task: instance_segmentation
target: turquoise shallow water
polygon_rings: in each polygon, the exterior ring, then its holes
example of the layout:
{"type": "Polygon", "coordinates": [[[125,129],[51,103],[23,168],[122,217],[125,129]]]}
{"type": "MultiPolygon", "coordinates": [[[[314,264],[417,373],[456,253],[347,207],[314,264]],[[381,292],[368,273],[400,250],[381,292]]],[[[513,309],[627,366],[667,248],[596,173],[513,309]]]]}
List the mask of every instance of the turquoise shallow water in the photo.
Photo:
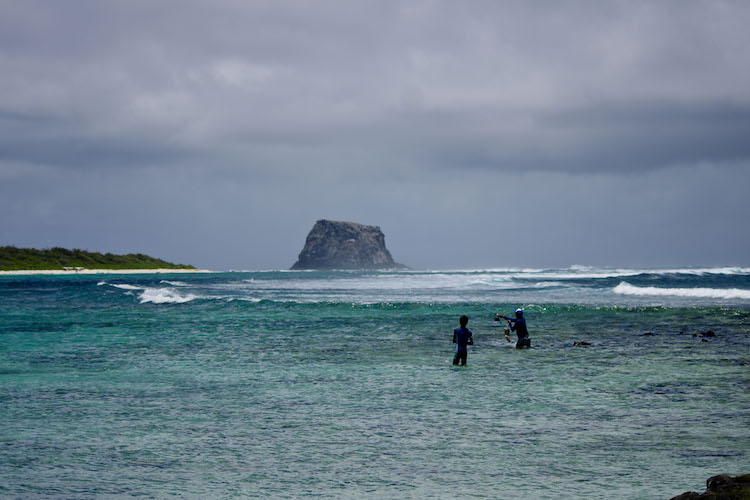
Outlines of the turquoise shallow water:
{"type": "Polygon", "coordinates": [[[703,491],[708,476],[750,472],[750,301],[742,296],[750,281],[745,270],[701,273],[575,269],[410,273],[232,273],[208,275],[0,277],[0,496],[11,498],[88,498],[124,496],[218,498],[230,496],[440,498],[667,498],[687,490],[703,491]],[[518,305],[525,306],[534,348],[516,351],[504,338],[502,325],[481,307],[508,314],[518,305]],[[466,367],[453,367],[451,336],[459,315],[467,313],[476,339],[466,367]],[[718,335],[705,342],[691,334],[711,329],[718,335]],[[571,346],[582,339],[594,344],[586,349],[571,346]]]}

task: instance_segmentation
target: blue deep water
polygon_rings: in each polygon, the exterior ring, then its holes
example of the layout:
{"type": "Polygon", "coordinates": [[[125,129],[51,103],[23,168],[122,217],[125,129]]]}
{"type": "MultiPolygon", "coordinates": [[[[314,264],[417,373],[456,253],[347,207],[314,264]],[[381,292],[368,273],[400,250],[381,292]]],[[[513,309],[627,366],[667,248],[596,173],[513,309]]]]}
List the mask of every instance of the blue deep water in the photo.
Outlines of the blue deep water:
{"type": "Polygon", "coordinates": [[[687,490],[703,491],[708,476],[750,473],[750,268],[608,269],[577,266],[564,269],[512,269],[444,271],[310,272],[273,271],[194,274],[0,276],[0,498],[225,497],[424,498],[668,498],[687,490]],[[516,350],[490,311],[511,315],[516,306],[525,308],[533,348],[516,350]],[[466,367],[453,367],[452,331],[465,313],[475,338],[466,367]],[[693,336],[711,330],[715,337],[693,336]]]}

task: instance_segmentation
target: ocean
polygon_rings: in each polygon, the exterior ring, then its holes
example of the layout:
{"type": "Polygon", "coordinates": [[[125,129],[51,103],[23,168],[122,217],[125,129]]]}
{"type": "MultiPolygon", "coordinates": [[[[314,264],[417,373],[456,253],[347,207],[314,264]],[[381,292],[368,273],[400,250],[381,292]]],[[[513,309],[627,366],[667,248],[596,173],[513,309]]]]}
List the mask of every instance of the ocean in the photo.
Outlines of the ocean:
{"type": "Polygon", "coordinates": [[[563,269],[501,269],[438,271],[269,271],[190,274],[0,276],[0,498],[246,497],[559,499],[564,498],[666,499],[688,490],[704,491],[706,478],[721,473],[736,475],[750,472],[750,268],[620,269],[577,266],[563,269]],[[533,348],[517,349],[504,336],[505,321],[493,321],[493,311],[510,316],[518,306],[525,310],[533,348]],[[453,367],[452,333],[464,313],[475,338],[466,367],[453,367]]]}

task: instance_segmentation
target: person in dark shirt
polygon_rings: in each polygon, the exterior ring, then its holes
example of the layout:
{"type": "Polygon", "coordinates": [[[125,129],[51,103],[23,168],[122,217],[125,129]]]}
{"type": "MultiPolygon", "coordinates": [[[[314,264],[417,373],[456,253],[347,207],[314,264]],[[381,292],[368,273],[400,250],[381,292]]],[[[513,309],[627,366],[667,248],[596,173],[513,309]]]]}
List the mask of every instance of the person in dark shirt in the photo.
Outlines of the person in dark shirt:
{"type": "Polygon", "coordinates": [[[460,327],[454,330],[453,339],[453,343],[457,344],[457,350],[453,361],[453,365],[458,365],[460,360],[462,366],[466,365],[467,359],[467,345],[473,345],[473,336],[471,331],[466,326],[468,323],[469,318],[464,315],[459,318],[460,327]]]}
{"type": "Polygon", "coordinates": [[[523,309],[519,308],[515,312],[515,318],[511,318],[498,314],[496,320],[503,319],[507,320],[511,330],[516,332],[518,339],[516,344],[516,348],[530,347],[531,345],[525,319],[523,316],[523,309]]]}

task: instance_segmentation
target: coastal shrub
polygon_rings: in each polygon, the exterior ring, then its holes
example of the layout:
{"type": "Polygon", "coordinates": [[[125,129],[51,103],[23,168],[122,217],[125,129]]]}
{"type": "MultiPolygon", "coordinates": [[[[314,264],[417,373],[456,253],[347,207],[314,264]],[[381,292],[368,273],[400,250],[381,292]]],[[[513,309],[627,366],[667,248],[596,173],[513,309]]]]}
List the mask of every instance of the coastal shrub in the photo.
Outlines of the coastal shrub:
{"type": "Polygon", "coordinates": [[[58,247],[42,250],[30,248],[17,248],[13,246],[2,246],[0,250],[0,270],[60,270],[66,267],[80,267],[88,269],[195,269],[194,266],[179,264],[175,264],[139,253],[135,254],[118,255],[110,253],[90,252],[79,249],[69,249],[58,247]]]}

